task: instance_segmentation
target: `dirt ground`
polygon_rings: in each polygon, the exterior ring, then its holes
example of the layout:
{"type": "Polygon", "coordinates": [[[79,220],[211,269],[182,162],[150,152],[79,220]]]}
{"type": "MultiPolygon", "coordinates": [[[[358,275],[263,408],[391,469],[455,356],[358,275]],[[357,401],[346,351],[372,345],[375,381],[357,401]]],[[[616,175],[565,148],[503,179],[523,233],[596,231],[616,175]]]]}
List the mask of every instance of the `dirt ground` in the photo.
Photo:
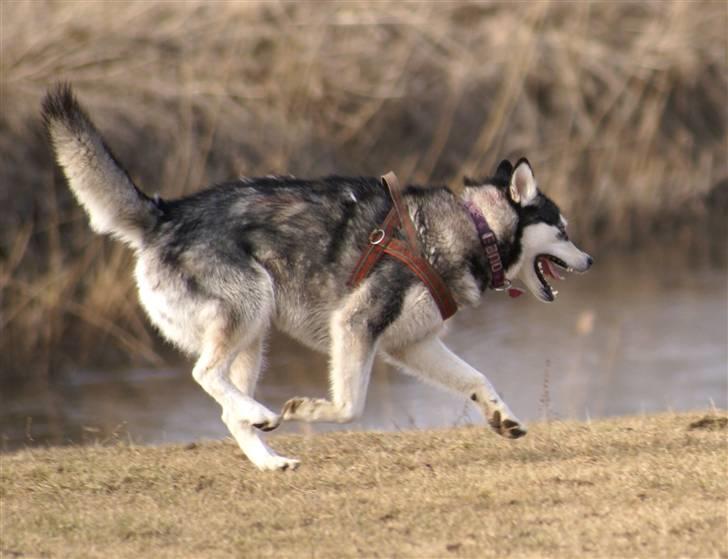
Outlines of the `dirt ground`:
{"type": "Polygon", "coordinates": [[[272,444],[281,452],[303,459],[302,466],[295,472],[263,473],[254,470],[231,441],[145,448],[126,444],[25,450],[0,456],[1,557],[538,557],[728,557],[728,417],[722,412],[629,417],[588,423],[556,422],[533,424],[526,439],[505,441],[479,427],[396,433],[343,433],[275,438],[272,444]]]}

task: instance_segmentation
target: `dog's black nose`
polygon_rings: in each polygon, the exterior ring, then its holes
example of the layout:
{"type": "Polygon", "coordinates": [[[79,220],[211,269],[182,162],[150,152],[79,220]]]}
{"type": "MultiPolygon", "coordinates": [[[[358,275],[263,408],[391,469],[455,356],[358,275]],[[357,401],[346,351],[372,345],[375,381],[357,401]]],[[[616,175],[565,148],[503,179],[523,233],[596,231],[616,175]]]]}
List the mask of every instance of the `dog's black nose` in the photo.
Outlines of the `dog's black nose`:
{"type": "Polygon", "coordinates": [[[588,269],[592,266],[593,262],[593,258],[591,256],[587,255],[587,269],[588,269]]]}

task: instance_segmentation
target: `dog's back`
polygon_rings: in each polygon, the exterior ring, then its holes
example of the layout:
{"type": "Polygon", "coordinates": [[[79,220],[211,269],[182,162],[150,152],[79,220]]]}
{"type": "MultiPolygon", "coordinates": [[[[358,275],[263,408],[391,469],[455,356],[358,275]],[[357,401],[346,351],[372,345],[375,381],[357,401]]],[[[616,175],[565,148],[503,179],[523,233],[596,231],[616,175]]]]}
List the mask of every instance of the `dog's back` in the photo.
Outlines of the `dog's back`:
{"type": "MultiPolygon", "coordinates": [[[[346,279],[371,226],[387,212],[385,195],[375,179],[334,177],[312,181],[283,177],[266,177],[225,183],[177,200],[159,200],[157,221],[138,252],[137,278],[143,303],[153,320],[174,341],[193,351],[190,344],[197,336],[182,342],[168,334],[176,327],[167,317],[180,307],[181,297],[197,302],[210,297],[238,323],[261,314],[260,302],[271,299],[271,320],[309,346],[325,349],[329,336],[327,314],[347,292],[346,279]],[[162,303],[173,298],[174,304],[162,303]]],[[[187,330],[191,321],[183,320],[187,330]]]]}
{"type": "Polygon", "coordinates": [[[136,277],[142,302],[153,322],[168,339],[194,355],[201,350],[201,333],[212,316],[227,316],[230,323],[240,323],[260,314],[266,304],[285,327],[308,332],[312,346],[325,343],[327,321],[313,321],[315,314],[306,311],[336,299],[343,291],[349,263],[356,259],[356,250],[369,228],[386,213],[385,196],[375,179],[333,177],[314,181],[283,177],[245,179],[216,186],[177,200],[152,199],[137,187],[109,149],[97,129],[76,100],[68,86],[58,86],[43,101],[43,114],[58,160],[77,199],[86,210],[94,230],[117,237],[133,247],[137,255],[136,277]]]}

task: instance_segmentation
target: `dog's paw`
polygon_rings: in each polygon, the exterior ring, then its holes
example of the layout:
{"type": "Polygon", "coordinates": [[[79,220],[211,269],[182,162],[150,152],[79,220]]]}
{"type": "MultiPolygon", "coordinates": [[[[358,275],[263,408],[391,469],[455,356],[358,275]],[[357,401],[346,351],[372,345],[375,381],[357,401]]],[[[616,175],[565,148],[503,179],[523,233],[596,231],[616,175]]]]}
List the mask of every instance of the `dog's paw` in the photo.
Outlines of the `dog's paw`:
{"type": "Polygon", "coordinates": [[[281,411],[281,416],[284,421],[327,422],[347,423],[352,421],[356,416],[351,410],[351,406],[338,406],[326,399],[316,398],[297,397],[289,400],[285,403],[281,411]]]}
{"type": "Polygon", "coordinates": [[[510,418],[503,418],[500,411],[496,410],[490,418],[489,423],[492,429],[497,433],[506,438],[515,439],[525,436],[527,432],[526,428],[518,421],[510,418]]]}
{"type": "Polygon", "coordinates": [[[287,421],[290,420],[298,419],[303,407],[309,404],[309,398],[298,397],[290,399],[284,404],[280,415],[282,419],[287,421]]]}
{"type": "Polygon", "coordinates": [[[300,460],[277,456],[271,456],[264,461],[256,464],[259,469],[265,471],[284,471],[297,469],[300,464],[300,460]]]}

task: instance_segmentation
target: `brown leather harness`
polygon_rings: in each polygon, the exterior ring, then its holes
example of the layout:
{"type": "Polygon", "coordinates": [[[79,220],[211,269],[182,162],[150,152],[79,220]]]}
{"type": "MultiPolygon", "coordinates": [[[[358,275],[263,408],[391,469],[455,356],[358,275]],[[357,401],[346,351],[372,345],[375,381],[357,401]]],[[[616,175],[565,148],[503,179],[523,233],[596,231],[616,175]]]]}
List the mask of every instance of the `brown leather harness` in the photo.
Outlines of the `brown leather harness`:
{"type": "Polygon", "coordinates": [[[389,172],[380,179],[388,189],[394,205],[381,226],[373,230],[369,236],[369,243],[364,250],[353,271],[348,282],[348,286],[355,287],[365,278],[384,253],[398,259],[412,270],[428,289],[437,305],[443,320],[450,318],[458,309],[451,292],[438,273],[422,255],[416,231],[403,200],[399,181],[393,172],[389,172]],[[398,228],[402,228],[406,241],[395,238],[394,234],[398,228]]]}

